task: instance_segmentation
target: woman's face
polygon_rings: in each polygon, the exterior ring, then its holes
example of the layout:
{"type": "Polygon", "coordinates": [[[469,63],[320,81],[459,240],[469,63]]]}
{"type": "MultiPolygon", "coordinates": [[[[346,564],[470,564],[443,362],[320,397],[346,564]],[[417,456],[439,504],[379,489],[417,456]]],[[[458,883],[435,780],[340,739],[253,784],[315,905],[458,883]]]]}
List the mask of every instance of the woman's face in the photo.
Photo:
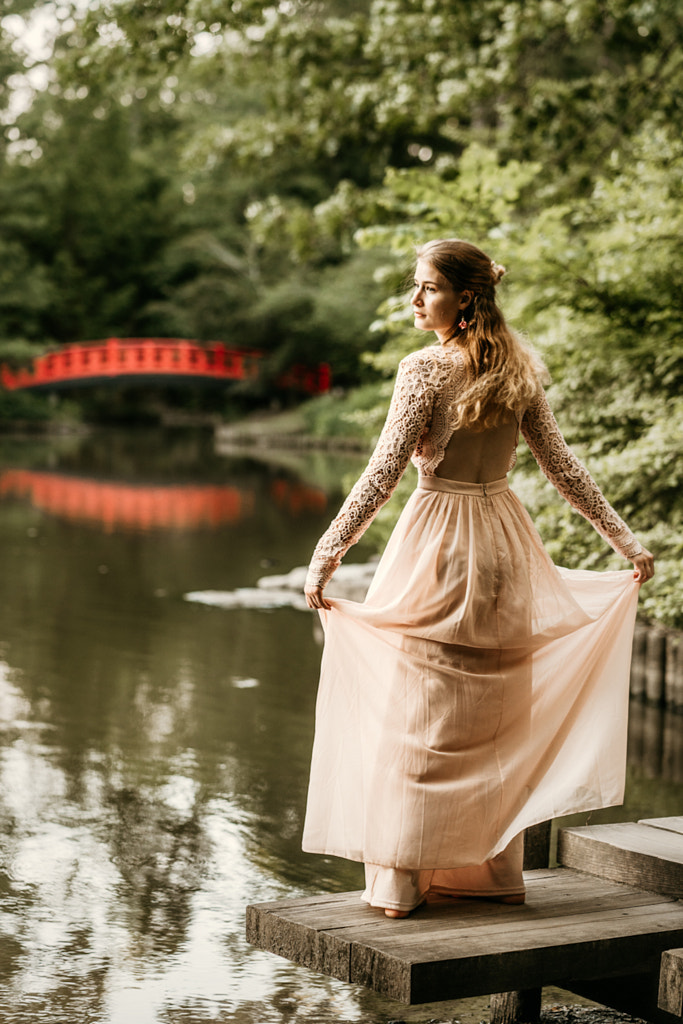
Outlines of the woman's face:
{"type": "Polygon", "coordinates": [[[442,342],[447,340],[452,335],[453,327],[459,319],[462,311],[470,300],[469,293],[456,293],[446,279],[425,259],[419,259],[416,266],[414,288],[411,298],[415,327],[427,331],[434,331],[442,342]]]}

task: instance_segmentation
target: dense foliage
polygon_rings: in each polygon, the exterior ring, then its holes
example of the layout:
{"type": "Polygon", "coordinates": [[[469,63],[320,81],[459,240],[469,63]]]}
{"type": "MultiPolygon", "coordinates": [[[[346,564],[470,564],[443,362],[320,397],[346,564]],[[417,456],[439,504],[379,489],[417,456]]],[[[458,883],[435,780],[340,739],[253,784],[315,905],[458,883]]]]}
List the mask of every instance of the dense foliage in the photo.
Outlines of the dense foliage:
{"type": "MultiPolygon", "coordinates": [[[[256,346],[271,353],[274,370],[293,360],[330,359],[338,384],[364,386],[348,406],[321,403],[319,428],[377,431],[397,357],[417,342],[406,318],[402,280],[415,241],[443,234],[471,237],[510,268],[503,292],[507,314],[542,351],[553,373],[552,400],[562,427],[619,509],[661,557],[658,581],[644,601],[649,614],[683,626],[679,572],[682,540],[681,253],[683,158],[683,13],[677,0],[477,0],[284,0],[271,6],[255,0],[104,0],[96,4],[5,0],[0,41],[0,148],[0,351],[117,334],[187,336],[256,346]],[[44,59],[20,51],[26,23],[49,13],[54,46],[44,59]],[[15,99],[26,75],[44,77],[30,104],[19,111],[15,99]]],[[[542,484],[523,459],[516,478],[556,559],[596,566],[609,558],[603,543],[542,484]]]]}

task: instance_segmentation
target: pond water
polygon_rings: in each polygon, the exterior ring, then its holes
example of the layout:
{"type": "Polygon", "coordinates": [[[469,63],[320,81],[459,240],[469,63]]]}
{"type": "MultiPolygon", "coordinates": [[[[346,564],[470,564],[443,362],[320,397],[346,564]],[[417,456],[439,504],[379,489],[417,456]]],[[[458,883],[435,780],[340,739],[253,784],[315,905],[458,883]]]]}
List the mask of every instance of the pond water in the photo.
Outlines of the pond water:
{"type": "MultiPolygon", "coordinates": [[[[362,888],[360,866],[301,853],[300,843],[320,649],[313,614],[294,610],[223,610],[185,601],[188,591],[253,587],[259,577],[303,565],[340,499],[342,478],[360,468],[355,460],[323,457],[217,455],[209,433],[148,431],[143,433],[110,432],[78,438],[0,441],[0,610],[0,1023],[97,1021],[103,1024],[163,1024],[211,1021],[274,1024],[295,1020],[384,1022],[485,1016],[485,1000],[409,1009],[314,974],[249,947],[244,939],[244,910],[247,903],[300,894],[362,888]]],[[[592,821],[679,813],[683,791],[680,716],[634,706],[627,806],[593,815],[592,821]]],[[[352,557],[367,557],[372,537],[352,557]]]]}

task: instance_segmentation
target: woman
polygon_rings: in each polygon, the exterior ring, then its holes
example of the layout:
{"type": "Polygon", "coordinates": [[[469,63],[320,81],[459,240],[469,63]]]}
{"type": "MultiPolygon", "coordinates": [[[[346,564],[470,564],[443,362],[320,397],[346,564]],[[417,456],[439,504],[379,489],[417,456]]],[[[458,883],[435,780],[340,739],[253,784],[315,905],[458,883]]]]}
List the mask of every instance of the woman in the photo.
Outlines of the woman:
{"type": "Polygon", "coordinates": [[[621,803],[623,796],[630,651],[639,584],[653,576],[655,562],[608,503],[563,439],[543,392],[544,368],[509,329],[495,301],[495,287],[505,271],[474,245],[453,239],[430,242],[418,251],[412,306],[417,329],[435,332],[439,343],[413,353],[400,362],[389,415],[369,464],[315,550],[304,589],[309,607],[318,609],[326,632],[303,849],[365,862],[365,900],[391,917],[404,917],[431,892],[523,903],[523,829],[554,816],[621,803]],[[506,483],[521,432],[545,475],[617,552],[633,563],[634,571],[595,572],[559,569],[551,562],[529,517],[506,483]],[[345,552],[356,542],[393,491],[411,457],[419,469],[419,482],[394,529],[364,603],[327,599],[323,591],[345,552]]]}

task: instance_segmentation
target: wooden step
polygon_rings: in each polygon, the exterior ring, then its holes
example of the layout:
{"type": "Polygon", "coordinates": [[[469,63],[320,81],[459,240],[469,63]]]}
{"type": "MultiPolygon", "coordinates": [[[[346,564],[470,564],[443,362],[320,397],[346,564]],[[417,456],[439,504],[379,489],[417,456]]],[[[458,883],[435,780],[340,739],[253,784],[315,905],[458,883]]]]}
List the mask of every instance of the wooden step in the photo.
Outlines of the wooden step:
{"type": "Polygon", "coordinates": [[[673,816],[664,818],[640,819],[639,824],[661,829],[683,835],[683,816],[673,816]]]}
{"type": "Polygon", "coordinates": [[[673,949],[662,953],[661,968],[659,976],[658,1005],[659,1009],[678,1017],[683,1016],[683,949],[673,949]]]}
{"type": "Polygon", "coordinates": [[[247,938],[253,945],[340,980],[366,986],[403,1003],[419,1003],[537,987],[572,978],[600,978],[642,970],[645,963],[656,963],[664,950],[683,946],[683,905],[673,899],[563,868],[526,872],[527,904],[511,906],[466,899],[431,900],[405,920],[387,920],[382,910],[365,905],[357,892],[257,904],[247,908],[247,938]]]}
{"type": "Polygon", "coordinates": [[[558,837],[557,858],[560,864],[584,872],[588,872],[601,878],[624,883],[651,891],[679,898],[683,898],[683,817],[672,817],[632,822],[560,829],[558,837]]]}

